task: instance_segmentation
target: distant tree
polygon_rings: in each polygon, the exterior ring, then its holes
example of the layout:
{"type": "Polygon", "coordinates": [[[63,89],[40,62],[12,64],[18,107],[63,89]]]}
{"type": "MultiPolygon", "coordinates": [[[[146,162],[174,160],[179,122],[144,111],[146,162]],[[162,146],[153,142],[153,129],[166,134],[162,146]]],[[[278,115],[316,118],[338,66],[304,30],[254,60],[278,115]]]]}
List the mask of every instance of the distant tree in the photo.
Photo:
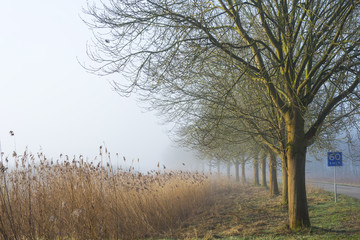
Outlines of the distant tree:
{"type": "Polygon", "coordinates": [[[265,151],[263,149],[260,154],[261,154],[260,156],[260,160],[261,176],[261,186],[263,187],[267,187],[266,170],[266,156],[267,156],[265,151]]]}
{"type": "Polygon", "coordinates": [[[255,186],[259,186],[260,185],[259,174],[259,152],[254,152],[252,153],[253,167],[253,183],[255,186]]]}
{"type": "Polygon", "coordinates": [[[273,151],[269,149],[268,151],[269,157],[269,176],[270,194],[271,196],[278,195],[279,193],[277,178],[277,166],[276,155],[273,151]]]}

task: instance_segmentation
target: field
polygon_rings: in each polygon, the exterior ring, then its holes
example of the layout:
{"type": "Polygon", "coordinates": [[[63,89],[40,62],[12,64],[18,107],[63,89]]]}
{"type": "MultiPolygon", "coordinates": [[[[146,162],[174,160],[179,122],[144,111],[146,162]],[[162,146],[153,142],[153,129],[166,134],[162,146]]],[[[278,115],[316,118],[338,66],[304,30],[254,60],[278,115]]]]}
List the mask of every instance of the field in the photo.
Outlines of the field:
{"type": "Polygon", "coordinates": [[[25,151],[24,155],[6,158],[6,162],[13,162],[15,166],[6,170],[6,164],[1,168],[0,179],[0,238],[7,239],[199,239],[227,238],[232,239],[350,239],[360,239],[360,201],[340,195],[335,205],[332,194],[314,189],[308,189],[309,209],[313,228],[298,232],[292,232],[286,227],[287,217],[286,207],[280,204],[280,196],[269,198],[268,189],[239,184],[226,180],[198,173],[166,171],[162,169],[145,173],[136,172],[132,167],[128,169],[113,169],[109,155],[100,156],[99,162],[86,160],[82,156],[70,160],[66,155],[55,161],[47,158],[42,154],[33,155],[25,151]]]}

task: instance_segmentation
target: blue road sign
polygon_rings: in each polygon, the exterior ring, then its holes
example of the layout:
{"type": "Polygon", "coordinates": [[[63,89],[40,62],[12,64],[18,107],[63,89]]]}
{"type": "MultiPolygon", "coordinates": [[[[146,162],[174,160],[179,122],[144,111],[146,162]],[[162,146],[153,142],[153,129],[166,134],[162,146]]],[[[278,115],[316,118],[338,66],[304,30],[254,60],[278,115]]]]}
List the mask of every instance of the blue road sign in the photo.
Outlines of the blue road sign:
{"type": "Polygon", "coordinates": [[[342,163],[342,152],[328,152],[328,166],[340,166],[344,165],[342,163]]]}

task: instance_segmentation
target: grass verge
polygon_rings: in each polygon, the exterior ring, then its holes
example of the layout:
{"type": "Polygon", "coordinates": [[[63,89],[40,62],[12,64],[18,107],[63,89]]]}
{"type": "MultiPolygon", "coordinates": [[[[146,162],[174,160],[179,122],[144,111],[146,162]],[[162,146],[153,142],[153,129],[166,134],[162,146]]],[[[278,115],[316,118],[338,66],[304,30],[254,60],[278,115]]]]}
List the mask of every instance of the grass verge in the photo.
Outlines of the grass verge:
{"type": "Polygon", "coordinates": [[[343,195],[339,195],[337,203],[334,203],[333,194],[320,190],[312,188],[308,190],[308,195],[309,211],[312,227],[303,231],[295,232],[288,229],[287,224],[287,211],[286,207],[280,204],[281,196],[273,197],[269,197],[268,190],[263,188],[233,184],[218,190],[214,196],[214,205],[208,207],[200,210],[190,218],[184,222],[177,230],[175,234],[164,236],[167,239],[213,239],[217,238],[232,239],[360,239],[360,201],[343,195]]]}

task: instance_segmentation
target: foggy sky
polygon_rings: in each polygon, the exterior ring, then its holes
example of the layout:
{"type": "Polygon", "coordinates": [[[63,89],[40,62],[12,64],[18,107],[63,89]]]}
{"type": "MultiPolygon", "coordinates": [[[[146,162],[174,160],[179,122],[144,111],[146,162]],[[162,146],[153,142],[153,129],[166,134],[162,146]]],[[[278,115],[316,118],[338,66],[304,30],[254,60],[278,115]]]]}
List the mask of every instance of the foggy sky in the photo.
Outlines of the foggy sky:
{"type": "Polygon", "coordinates": [[[40,145],[44,153],[52,157],[56,157],[61,153],[70,155],[81,154],[91,157],[98,154],[99,146],[105,143],[110,152],[116,153],[129,159],[139,159],[144,165],[155,166],[158,161],[162,161],[171,144],[166,132],[166,127],[158,124],[160,120],[152,113],[146,112],[137,105],[134,97],[124,99],[111,89],[108,81],[121,80],[120,76],[99,77],[86,72],[79,63],[90,64],[86,52],[86,44],[91,38],[91,32],[79,17],[83,14],[81,8],[86,6],[86,0],[77,1],[71,0],[55,1],[41,0],[21,0],[19,1],[3,1],[0,10],[0,27],[1,31],[0,48],[0,137],[3,152],[8,155],[14,148],[16,143],[17,152],[22,152],[26,146],[34,153],[40,151],[40,145]],[[10,130],[14,131],[15,139],[8,134],[10,130]]]}

